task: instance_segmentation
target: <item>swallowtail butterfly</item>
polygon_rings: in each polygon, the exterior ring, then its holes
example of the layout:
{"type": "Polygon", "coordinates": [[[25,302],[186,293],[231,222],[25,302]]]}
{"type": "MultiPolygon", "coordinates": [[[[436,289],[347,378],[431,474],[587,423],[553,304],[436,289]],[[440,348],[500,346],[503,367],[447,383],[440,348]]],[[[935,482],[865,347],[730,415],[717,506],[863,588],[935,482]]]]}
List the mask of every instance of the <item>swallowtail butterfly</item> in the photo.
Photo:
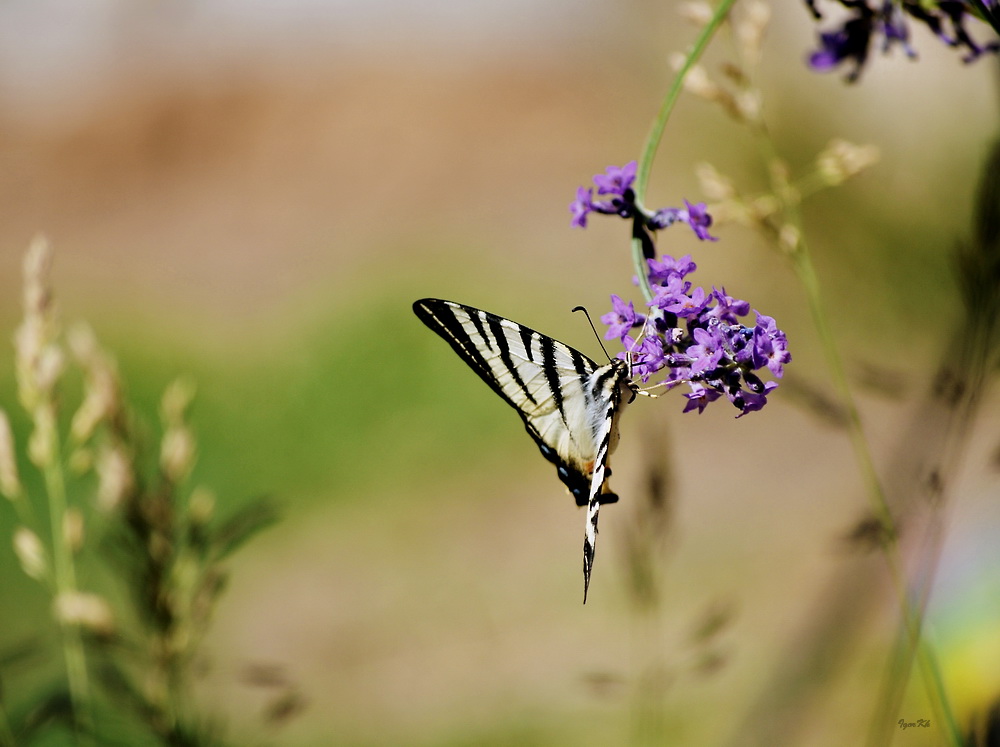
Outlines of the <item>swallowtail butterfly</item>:
{"type": "Polygon", "coordinates": [[[580,506],[587,506],[584,546],[585,603],[594,559],[599,506],[617,501],[619,497],[608,489],[608,459],[618,443],[618,420],[625,405],[635,398],[635,387],[631,382],[629,363],[617,359],[601,366],[575,349],[520,324],[485,311],[445,300],[419,299],[412,306],[419,319],[448,342],[459,356],[503,399],[517,411],[544,457],[556,465],[558,475],[580,506]]]}

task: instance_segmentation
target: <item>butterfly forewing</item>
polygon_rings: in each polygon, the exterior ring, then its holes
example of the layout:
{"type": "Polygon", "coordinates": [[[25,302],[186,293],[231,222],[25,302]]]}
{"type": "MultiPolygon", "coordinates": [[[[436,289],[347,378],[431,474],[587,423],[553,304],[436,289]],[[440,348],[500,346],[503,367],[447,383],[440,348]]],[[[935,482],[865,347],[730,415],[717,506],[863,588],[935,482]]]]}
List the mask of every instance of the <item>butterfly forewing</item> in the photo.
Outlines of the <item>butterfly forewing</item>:
{"type": "Polygon", "coordinates": [[[584,553],[585,585],[589,582],[596,538],[597,515],[600,503],[616,500],[616,496],[606,491],[607,459],[617,440],[617,418],[621,410],[621,392],[628,382],[628,367],[622,360],[599,366],[577,350],[515,322],[475,308],[452,302],[434,299],[424,299],[414,303],[414,311],[423,322],[442,337],[490,387],[519,413],[527,430],[545,457],[556,465],[559,477],[574,496],[578,505],[588,505],[588,514],[584,553]]]}

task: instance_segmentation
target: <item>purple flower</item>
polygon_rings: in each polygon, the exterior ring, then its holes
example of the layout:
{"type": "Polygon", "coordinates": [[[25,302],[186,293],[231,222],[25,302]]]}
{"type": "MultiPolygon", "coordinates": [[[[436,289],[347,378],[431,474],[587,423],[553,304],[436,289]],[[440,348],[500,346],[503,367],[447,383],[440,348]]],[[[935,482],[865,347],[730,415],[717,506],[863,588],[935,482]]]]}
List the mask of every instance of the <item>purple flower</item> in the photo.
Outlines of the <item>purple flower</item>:
{"type": "Polygon", "coordinates": [[[840,30],[820,34],[820,49],[810,55],[809,64],[814,70],[822,72],[833,70],[843,62],[849,60],[853,61],[854,69],[846,75],[848,81],[853,82],[858,78],[867,59],[869,42],[872,29],[872,19],[863,17],[859,17],[846,22],[840,30]]]}
{"type": "Polygon", "coordinates": [[[664,208],[655,212],[648,220],[648,225],[654,230],[658,230],[669,227],[676,222],[684,219],[684,211],[679,208],[664,208]]]}
{"type": "Polygon", "coordinates": [[[741,409],[740,415],[735,416],[738,418],[751,412],[760,410],[767,404],[767,395],[779,385],[775,382],[767,382],[762,392],[756,393],[742,390],[730,399],[741,409]]]}
{"type": "Polygon", "coordinates": [[[687,348],[686,353],[692,360],[691,369],[692,373],[696,374],[715,369],[719,363],[724,353],[722,336],[719,332],[701,328],[694,328],[693,333],[695,343],[687,348]]]}
{"type": "Polygon", "coordinates": [[[655,232],[678,222],[686,222],[701,240],[717,240],[708,232],[713,222],[704,203],[694,204],[684,199],[684,208],[665,208],[655,212],[647,211],[637,200],[632,187],[638,170],[635,160],[622,167],[608,166],[605,174],[594,176],[597,193],[610,199],[594,200],[594,187],[580,187],[570,208],[573,226],[585,227],[590,213],[613,214],[631,221],[631,238],[640,242],[652,296],[646,314],[639,313],[632,302],[611,294],[611,310],[600,318],[607,327],[605,339],[620,339],[626,351],[617,356],[629,363],[631,375],[646,382],[659,373],[655,386],[669,390],[687,382],[691,389],[686,398],[685,412],[702,412],[712,401],[727,399],[743,414],[763,408],[767,394],[777,386],[774,382],[764,383],[753,371],[766,367],[775,378],[783,375],[783,365],[791,360],[785,337],[772,318],[758,313],[754,328],[737,322],[751,311],[748,302],[728,296],[724,288],[713,287],[710,294],[685,278],[698,269],[690,254],[678,258],[668,255],[656,258],[655,232]],[[631,334],[637,327],[642,331],[634,338],[631,334]]]}
{"type": "Polygon", "coordinates": [[[643,382],[647,382],[651,375],[663,368],[666,364],[663,340],[657,335],[643,337],[642,342],[637,344],[630,336],[624,336],[623,343],[627,352],[618,356],[622,359],[631,354],[632,368],[632,374],[641,376],[643,382]]]}
{"type": "MultiPolygon", "coordinates": [[[[809,64],[815,71],[829,71],[846,62],[854,65],[846,76],[849,83],[857,80],[868,58],[869,49],[873,39],[881,36],[883,53],[896,44],[901,45],[908,57],[913,58],[917,55],[909,44],[908,17],[925,24],[936,36],[949,46],[968,50],[963,62],[971,62],[983,54],[1000,50],[1000,42],[995,40],[985,45],[978,44],[964,27],[968,17],[978,17],[972,10],[972,3],[965,0],[939,0],[932,2],[909,0],[839,0],[840,4],[849,10],[851,14],[839,29],[820,33],[820,48],[809,56],[809,64]],[[951,32],[946,31],[946,26],[950,26],[951,32]]],[[[816,6],[816,0],[805,0],[815,19],[822,18],[816,6]]],[[[996,21],[991,21],[992,28],[997,28],[996,21]]]]}
{"type": "Polygon", "coordinates": [[[636,313],[634,306],[631,301],[626,304],[618,295],[613,294],[611,298],[613,310],[603,315],[599,320],[609,326],[604,338],[609,340],[617,337],[623,340],[631,329],[644,323],[646,317],[636,313]]]}
{"type": "Polygon", "coordinates": [[[608,194],[622,196],[630,189],[637,172],[637,162],[633,160],[622,167],[608,166],[604,175],[595,175],[593,180],[598,189],[598,194],[608,194]]]}
{"type": "Polygon", "coordinates": [[[773,375],[779,378],[783,376],[783,365],[791,361],[791,356],[787,348],[787,340],[783,332],[778,329],[773,318],[757,313],[757,323],[753,331],[753,364],[755,369],[767,366],[773,375]]]}
{"type": "Polygon", "coordinates": [[[706,316],[712,318],[732,324],[737,324],[737,317],[745,316],[749,313],[750,307],[748,302],[741,300],[735,299],[727,295],[724,288],[720,289],[713,287],[712,298],[716,301],[716,305],[706,311],[706,316]]]}
{"type": "Polygon", "coordinates": [[[688,223],[700,240],[705,240],[716,241],[718,237],[712,237],[708,232],[708,228],[712,225],[713,219],[707,212],[705,203],[699,203],[693,205],[685,199],[684,202],[687,208],[686,215],[683,219],[688,223]]]}
{"type": "Polygon", "coordinates": [[[590,213],[615,214],[622,218],[634,220],[633,237],[640,238],[643,242],[645,256],[652,259],[655,255],[655,247],[650,233],[666,227],[678,221],[687,222],[701,240],[716,240],[707,233],[712,221],[711,216],[706,212],[704,202],[693,205],[685,199],[686,208],[665,208],[655,212],[648,211],[638,203],[632,188],[637,172],[637,161],[631,161],[622,167],[608,166],[605,174],[599,174],[592,177],[599,195],[609,195],[612,199],[593,201],[593,188],[578,187],[577,198],[570,205],[570,210],[573,215],[571,226],[586,227],[587,217],[590,213]]]}
{"type": "Polygon", "coordinates": [[[680,317],[694,317],[701,313],[707,305],[710,299],[706,297],[704,289],[696,286],[689,296],[685,294],[677,294],[674,303],[667,306],[663,309],[680,317]]]}
{"type": "Polygon", "coordinates": [[[569,208],[573,216],[570,226],[585,228],[587,224],[587,216],[594,208],[592,201],[592,188],[579,187],[577,193],[577,199],[570,204],[569,208]]]}
{"type": "Polygon", "coordinates": [[[686,295],[690,290],[693,284],[685,280],[679,274],[669,274],[663,284],[653,286],[654,298],[649,304],[664,311],[688,298],[686,295]]]}
{"type": "Polygon", "coordinates": [[[700,415],[707,406],[707,405],[721,396],[719,392],[713,389],[708,388],[702,384],[697,382],[689,382],[692,392],[683,394],[688,400],[683,412],[689,412],[696,409],[700,415]]]}
{"type": "Polygon", "coordinates": [[[884,41],[882,47],[883,52],[888,52],[894,43],[900,44],[909,58],[916,58],[916,53],[909,44],[909,29],[902,10],[891,2],[887,0],[883,5],[879,28],[884,36],[884,41]]]}
{"type": "Polygon", "coordinates": [[[688,254],[676,260],[671,255],[664,255],[662,261],[651,259],[647,260],[648,270],[648,277],[651,284],[665,284],[672,277],[682,278],[696,269],[696,265],[692,260],[692,256],[688,254]]]}

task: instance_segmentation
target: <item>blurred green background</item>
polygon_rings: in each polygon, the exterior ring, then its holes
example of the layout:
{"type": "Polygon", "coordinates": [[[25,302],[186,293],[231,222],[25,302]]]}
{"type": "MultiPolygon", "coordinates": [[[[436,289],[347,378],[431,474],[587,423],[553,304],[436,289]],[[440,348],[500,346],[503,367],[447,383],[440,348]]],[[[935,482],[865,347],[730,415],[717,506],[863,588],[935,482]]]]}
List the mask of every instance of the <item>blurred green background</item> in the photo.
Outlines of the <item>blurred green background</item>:
{"type": "MultiPolygon", "coordinates": [[[[614,477],[622,502],[605,509],[590,602],[580,606],[582,517],[515,418],[411,312],[413,299],[435,295],[489,309],[601,356],[590,330],[568,309],[581,303],[601,315],[612,292],[631,292],[627,232],[611,219],[571,231],[567,205],[593,174],[635,158],[672,74],[667,60],[696,34],[670,3],[531,3],[266,2],[36,3],[12,0],[0,6],[0,326],[9,340],[19,317],[20,261],[31,238],[41,231],[54,242],[54,284],[64,320],[87,319],[118,359],[131,399],[152,424],[161,390],[180,374],[195,380],[198,459],[193,481],[215,490],[223,510],[268,493],[280,502],[284,519],[233,556],[232,579],[208,637],[198,698],[240,744],[704,744],[752,742],[756,708],[772,674],[822,605],[824,589],[850,553],[841,539],[867,507],[845,434],[812,415],[781,388],[764,411],[736,421],[725,408],[682,417],[680,397],[638,402],[625,417],[614,477]],[[669,530],[657,561],[664,597],[656,614],[638,614],[628,593],[628,542],[650,449],[661,450],[673,473],[669,530]],[[262,725],[269,695],[246,681],[249,666],[278,666],[302,694],[304,708],[280,726],[262,725]],[[718,609],[730,611],[730,623],[707,643],[692,632],[718,609]]],[[[883,160],[860,177],[807,203],[804,216],[838,338],[859,390],[876,456],[887,457],[941,350],[941,336],[959,307],[948,259],[957,239],[968,235],[979,165],[996,130],[996,68],[989,58],[967,67],[920,29],[918,62],[877,56],[857,86],[805,68],[816,34],[805,8],[784,2],[769,30],[759,78],[772,135],[798,174],[833,137],[880,146],[883,160]]],[[[930,617],[950,688],[963,717],[1000,693],[1000,565],[996,398],[991,399],[963,459],[930,617]]],[[[787,379],[830,387],[801,292],[785,263],[753,233],[733,225],[717,227],[718,243],[702,246],[678,229],[662,234],[660,250],[696,256],[698,285],[719,285],[779,320],[794,352],[787,379]]],[[[693,167],[707,160],[750,192],[766,184],[750,137],[707,102],[686,95],[669,125],[648,192],[652,206],[702,200],[693,167]]],[[[801,732],[808,745],[850,745],[864,732],[894,619],[889,599],[801,732]]],[[[7,539],[0,547],[0,645],[52,626],[41,589],[22,575],[7,539]]],[[[14,398],[11,348],[0,348],[0,393],[22,444],[27,432],[14,398]]],[[[901,716],[930,718],[917,681],[901,716]]],[[[714,75],[732,50],[723,34],[705,60],[714,75]]],[[[899,744],[937,744],[940,731],[910,729],[899,744]]],[[[100,591],[111,582],[95,565],[81,582],[100,591]]],[[[4,681],[9,699],[33,676],[22,673],[4,681]]],[[[1,524],[14,527],[14,511],[0,502],[1,524]]]]}

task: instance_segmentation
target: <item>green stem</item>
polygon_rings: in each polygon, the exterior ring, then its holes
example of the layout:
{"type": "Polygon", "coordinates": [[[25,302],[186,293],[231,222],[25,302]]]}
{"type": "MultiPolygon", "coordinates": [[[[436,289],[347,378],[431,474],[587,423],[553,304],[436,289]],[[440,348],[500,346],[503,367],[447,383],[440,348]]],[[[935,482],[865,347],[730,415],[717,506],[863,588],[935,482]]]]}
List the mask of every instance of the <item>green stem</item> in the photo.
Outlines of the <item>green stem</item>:
{"type": "MultiPolygon", "coordinates": [[[[662,102],[657,116],[647,136],[638,165],[634,188],[637,204],[641,205],[643,202],[653,162],[668,120],[682,90],[685,77],[701,56],[715,33],[725,19],[736,0],[722,0],[709,21],[703,28],[685,58],[662,102]]],[[[647,276],[647,267],[643,256],[641,242],[637,239],[632,239],[631,245],[633,262],[643,294],[647,301],[652,300],[653,294],[647,276]]]]}
{"type": "MultiPolygon", "coordinates": [[[[803,231],[803,222],[799,208],[803,195],[799,188],[816,188],[819,184],[807,179],[794,186],[785,180],[783,169],[771,169],[772,189],[780,204],[779,213],[786,224],[794,228],[796,239],[787,249],[795,272],[805,291],[809,310],[834,383],[847,414],[849,437],[871,505],[872,511],[881,528],[883,552],[898,599],[904,627],[909,637],[909,650],[916,654],[931,703],[935,706],[938,719],[945,724],[950,745],[961,745],[961,740],[934,651],[922,634],[923,610],[912,604],[906,588],[906,580],[898,555],[897,529],[863,429],[860,414],[822,301],[820,284],[803,231]]],[[[753,128],[763,162],[774,164],[781,162],[765,124],[761,121],[753,128]]],[[[881,719],[886,729],[894,713],[884,712],[881,719]]],[[[781,234],[782,225],[769,221],[776,234],[781,234]]],[[[883,713],[889,704],[884,701],[878,710],[883,713]]]]}
{"type": "MultiPolygon", "coordinates": [[[[61,463],[61,452],[58,433],[53,428],[48,459],[43,471],[49,503],[53,553],[53,570],[56,598],[73,593],[77,590],[76,574],[72,555],[73,551],[66,540],[63,529],[67,506],[66,492],[61,463]]],[[[90,713],[90,691],[84,651],[79,627],[74,621],[66,622],[59,619],[70,695],[77,724],[84,735],[91,735],[93,722],[90,713]]]]}
{"type": "MultiPolygon", "coordinates": [[[[884,553],[909,637],[910,650],[916,654],[931,703],[935,706],[940,720],[944,723],[950,745],[962,745],[961,736],[949,701],[935,653],[922,634],[923,612],[912,605],[906,590],[906,582],[897,557],[898,549],[895,523],[873,461],[863,429],[858,408],[855,401],[821,300],[820,285],[805,240],[800,238],[792,254],[793,266],[805,290],[811,315],[836,387],[847,412],[851,443],[872,503],[872,510],[882,530],[884,553]]],[[[797,225],[797,211],[786,205],[786,210],[792,213],[797,225]]],[[[891,712],[876,720],[892,718],[891,712]]],[[[871,744],[880,744],[879,739],[875,739],[871,744]]]]}
{"type": "Polygon", "coordinates": [[[0,702],[0,747],[16,747],[16,742],[10,726],[6,711],[0,702]]]}

